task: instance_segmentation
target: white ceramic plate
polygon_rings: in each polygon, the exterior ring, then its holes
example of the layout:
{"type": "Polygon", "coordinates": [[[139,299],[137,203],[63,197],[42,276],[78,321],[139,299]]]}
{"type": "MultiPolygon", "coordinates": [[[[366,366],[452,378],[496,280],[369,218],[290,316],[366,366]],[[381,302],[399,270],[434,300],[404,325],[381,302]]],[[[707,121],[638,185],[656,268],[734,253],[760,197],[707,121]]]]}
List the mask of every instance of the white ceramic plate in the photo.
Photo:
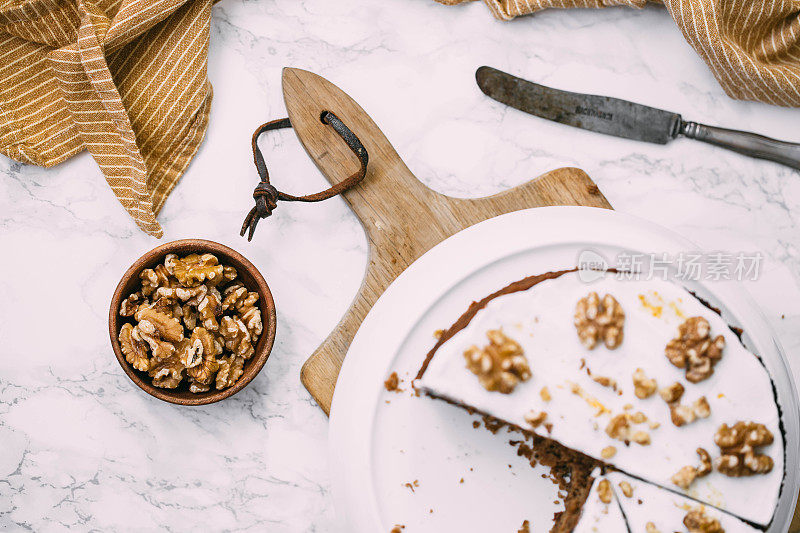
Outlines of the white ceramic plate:
{"type": "MultiPolygon", "coordinates": [[[[436,246],[405,270],[378,300],[356,334],[338,378],[330,416],[329,445],[333,491],[341,531],[357,533],[389,532],[395,524],[405,525],[408,533],[458,531],[465,532],[516,531],[527,518],[535,532],[550,530],[553,512],[560,510],[556,485],[544,476],[548,469],[532,468],[507,442],[515,437],[502,431],[496,435],[472,427],[474,416],[443,402],[415,396],[410,385],[425,357],[435,343],[434,331],[448,328],[473,302],[525,276],[576,266],[580,253],[588,249],[598,252],[612,262],[619,252],[667,253],[672,255],[697,249],[692,243],[650,222],[613,211],[581,207],[550,207],[531,209],[503,215],[468,228],[436,246]],[[387,392],[382,383],[393,370],[400,375],[402,392],[387,392]]],[[[702,283],[684,284],[722,310],[729,323],[744,327],[747,347],[761,355],[776,384],[786,435],[786,465],[798,465],[800,434],[797,393],[780,346],[752,299],[735,285],[722,282],[702,283]]],[[[783,533],[788,529],[800,483],[798,472],[789,470],[771,531],[783,533]]]]}

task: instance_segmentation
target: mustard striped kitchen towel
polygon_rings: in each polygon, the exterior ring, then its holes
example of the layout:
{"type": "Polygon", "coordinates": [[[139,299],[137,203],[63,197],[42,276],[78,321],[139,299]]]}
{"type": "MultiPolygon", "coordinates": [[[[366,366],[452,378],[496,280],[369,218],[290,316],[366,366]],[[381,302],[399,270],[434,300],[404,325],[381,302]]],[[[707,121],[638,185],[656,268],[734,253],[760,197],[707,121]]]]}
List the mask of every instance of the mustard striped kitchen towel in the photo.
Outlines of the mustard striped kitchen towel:
{"type": "Polygon", "coordinates": [[[160,238],[163,232],[155,217],[200,145],[207,126],[212,93],[206,70],[212,0],[0,0],[0,151],[15,160],[45,166],[55,165],[86,149],[91,152],[117,197],[143,231],[160,238]]]}
{"type": "MultiPolygon", "coordinates": [[[[655,3],[663,3],[681,30],[688,42],[708,65],[716,78],[729,96],[736,99],[760,101],[781,106],[800,106],[800,0],[663,0],[655,3]]],[[[647,4],[647,0],[483,0],[497,18],[507,20],[548,8],[599,8],[617,6],[641,8],[647,4]]],[[[471,0],[437,0],[441,3],[450,5],[463,3],[471,0]]]]}

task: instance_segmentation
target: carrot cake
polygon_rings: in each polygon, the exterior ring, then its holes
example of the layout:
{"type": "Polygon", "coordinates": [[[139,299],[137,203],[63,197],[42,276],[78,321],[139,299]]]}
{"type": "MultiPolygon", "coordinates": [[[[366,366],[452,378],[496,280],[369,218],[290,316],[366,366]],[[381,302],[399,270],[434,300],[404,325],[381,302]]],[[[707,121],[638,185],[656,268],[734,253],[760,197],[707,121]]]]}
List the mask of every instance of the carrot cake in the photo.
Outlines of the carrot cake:
{"type": "Polygon", "coordinates": [[[744,347],[737,333],[716,312],[683,287],[670,281],[629,279],[624,273],[608,272],[597,280],[586,284],[575,270],[548,273],[520,280],[474,304],[437,342],[420,369],[415,386],[426,394],[493,417],[590,457],[609,468],[686,497],[712,511],[718,510],[763,528],[771,523],[784,478],[784,445],[779,410],[770,376],[759,358],[744,347]]]}

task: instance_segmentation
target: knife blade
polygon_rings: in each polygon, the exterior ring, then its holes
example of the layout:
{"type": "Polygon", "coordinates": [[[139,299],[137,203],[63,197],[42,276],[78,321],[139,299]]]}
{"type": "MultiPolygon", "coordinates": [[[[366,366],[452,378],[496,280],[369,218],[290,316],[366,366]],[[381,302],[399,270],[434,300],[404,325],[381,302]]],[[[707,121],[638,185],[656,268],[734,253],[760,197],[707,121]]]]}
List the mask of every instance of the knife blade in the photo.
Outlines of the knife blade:
{"type": "Polygon", "coordinates": [[[680,114],[675,113],[616,98],[570,92],[540,85],[487,66],[482,66],[476,70],[476,80],[481,91],[494,100],[530,114],[556,122],[592,131],[624,138],[660,144],[665,144],[680,136],[698,140],[754,157],[774,161],[800,170],[800,144],[785,142],[752,133],[709,126],[683,120],[680,114]]]}

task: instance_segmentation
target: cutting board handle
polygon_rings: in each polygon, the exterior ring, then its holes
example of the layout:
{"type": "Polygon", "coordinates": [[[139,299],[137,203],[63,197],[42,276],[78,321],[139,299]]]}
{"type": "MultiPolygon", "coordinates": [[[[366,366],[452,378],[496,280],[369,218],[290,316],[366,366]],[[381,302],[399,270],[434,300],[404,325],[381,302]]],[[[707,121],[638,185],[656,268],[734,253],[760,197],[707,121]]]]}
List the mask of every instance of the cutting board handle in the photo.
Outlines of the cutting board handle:
{"type": "Polygon", "coordinates": [[[389,285],[405,268],[431,248],[453,234],[476,223],[501,214],[526,208],[548,205],[584,205],[609,208],[610,206],[591,179],[581,170],[569,168],[557,170],[498,195],[477,199],[457,199],[440,194],[428,188],[412,174],[380,129],[363,109],[343,91],[322,77],[301,69],[285,68],[282,80],[284,96],[289,118],[300,141],[321,172],[331,184],[338,183],[358,170],[358,162],[342,139],[320,119],[324,111],[334,112],[361,141],[370,156],[366,176],[359,184],[342,195],[364,227],[369,247],[368,262],[363,282],[351,306],[337,326],[305,363],[301,373],[301,380],[325,412],[329,413],[336,379],[344,357],[357,330],[374,303],[389,285]]]}
{"type": "Polygon", "coordinates": [[[369,154],[369,163],[366,176],[359,185],[343,195],[364,226],[369,238],[386,233],[387,225],[397,221],[381,220],[380,213],[404,212],[410,214],[430,211],[428,204],[436,194],[425,186],[412,174],[383,133],[369,116],[353,99],[327,80],[315,74],[301,69],[284,68],[282,81],[285,101],[290,120],[300,141],[316,165],[329,182],[338,183],[358,170],[358,162],[333,129],[323,123],[320,117],[324,111],[332,111],[359,138],[369,154]]]}

